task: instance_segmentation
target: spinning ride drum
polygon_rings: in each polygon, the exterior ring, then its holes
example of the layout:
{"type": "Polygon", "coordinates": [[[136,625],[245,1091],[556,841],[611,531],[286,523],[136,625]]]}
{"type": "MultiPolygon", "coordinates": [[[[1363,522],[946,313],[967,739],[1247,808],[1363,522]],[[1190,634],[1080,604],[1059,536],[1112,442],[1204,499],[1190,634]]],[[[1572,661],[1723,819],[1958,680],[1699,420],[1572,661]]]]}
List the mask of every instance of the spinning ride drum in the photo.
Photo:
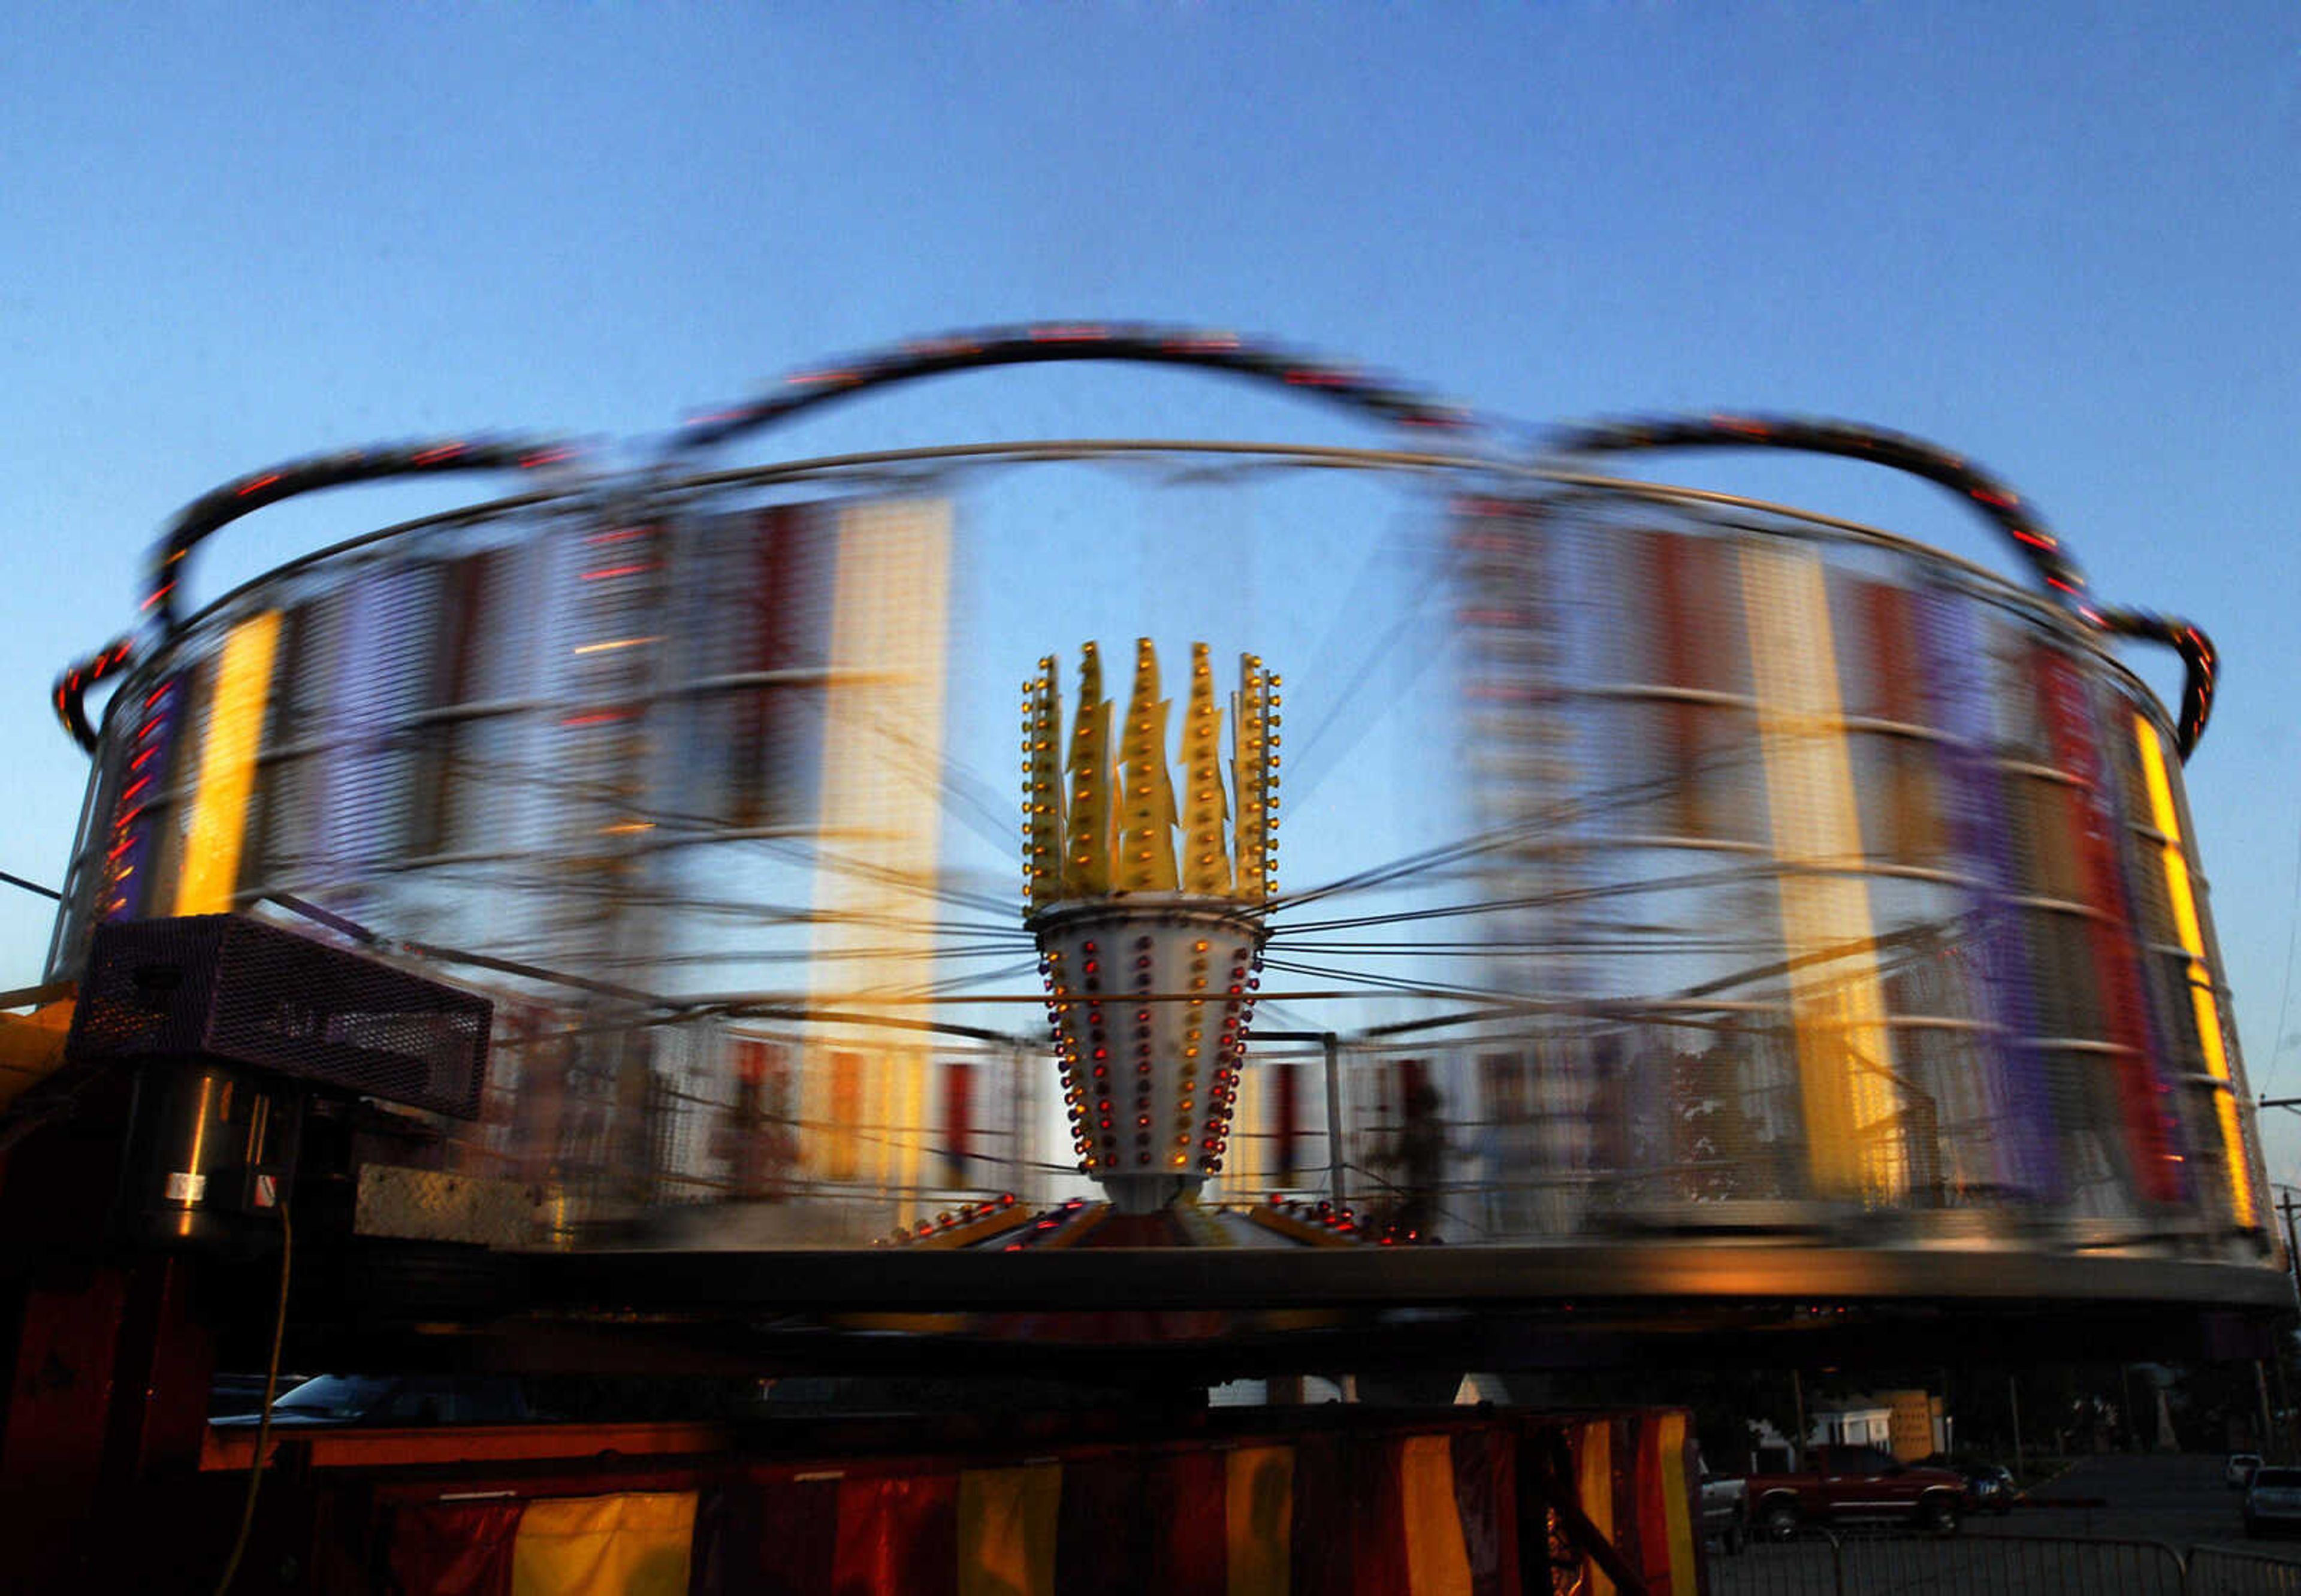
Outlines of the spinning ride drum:
{"type": "MultiPolygon", "coordinates": [[[[1086,639],[1262,658],[1288,677],[1284,847],[1270,882],[1222,908],[1261,935],[1258,1020],[1208,1153],[1184,1239],[1229,1243],[1243,1279],[1306,1214],[1323,1289],[1354,1299],[1829,1294],[1854,1276],[1870,1299],[1993,1291],[2008,1259],[2075,1301],[2130,1265],[2170,1266],[2138,1293],[2260,1304],[2278,1294],[2261,1167],[2180,767],[2210,710],[2212,651],[2194,627],[2096,606],[2061,546],[2002,484],[1909,439],[1840,426],[1710,421],[1583,430],[1529,455],[1444,407],[1356,373],[1209,334],[1066,326],[942,338],[801,374],[773,397],[689,428],[655,466],[617,476],[531,444],[459,441],[328,456],[238,480],[187,509],[155,554],[146,630],[67,673],[57,699],[96,760],[49,973],[70,977],[101,921],[242,909],[380,951],[497,999],[495,1063],[477,1122],[441,1122],[446,1166],[492,1198],[484,1240],[538,1253],[650,1245],[828,1253],[926,1233],[1092,1199],[1078,1076],[1051,1049],[1024,851],[1044,784],[1025,698],[1022,808],[1013,806],[1014,686],[1086,639]],[[944,371],[1078,359],[1179,363],[1274,380],[1405,430],[1404,447],[1069,439],[888,450],[706,472],[704,454],[841,396],[944,371]],[[1883,531],[1776,506],[1594,473],[1604,451],[1724,443],[1817,448],[1914,470],[1966,494],[2032,567],[2036,589],[1883,531]],[[184,562],[203,538],[247,511],[332,482],[449,469],[533,472],[524,492],[350,539],[179,614],[184,562]],[[2118,634],[2172,644],[2190,673],[2178,717],[2111,654],[2118,634]],[[79,706],[108,678],[100,728],[79,706]]],[[[1062,1222],[1001,1223],[976,1300],[1062,1222]]],[[[1148,1271],[1133,1290],[1174,1307],[1205,1299],[1207,1274],[1148,1271]]],[[[368,1215],[383,1233],[437,1233],[405,1215],[368,1215]]]]}

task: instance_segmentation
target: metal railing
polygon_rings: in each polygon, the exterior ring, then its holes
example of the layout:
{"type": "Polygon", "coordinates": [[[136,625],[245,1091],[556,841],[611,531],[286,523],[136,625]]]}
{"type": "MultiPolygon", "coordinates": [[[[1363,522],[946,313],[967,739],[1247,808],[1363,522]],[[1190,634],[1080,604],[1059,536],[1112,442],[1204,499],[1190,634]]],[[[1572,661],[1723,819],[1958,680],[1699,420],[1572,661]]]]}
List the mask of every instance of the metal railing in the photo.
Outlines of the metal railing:
{"type": "Polygon", "coordinates": [[[2301,1596],[2301,1563],[2264,1554],[2219,1548],[2194,1547],[2188,1555],[2184,1592],[2190,1596],[2301,1596]]]}
{"type": "Polygon", "coordinates": [[[1712,1548],[1708,1565],[1711,1596],[2301,1596],[2301,1553],[2288,1557],[2210,1546],[2180,1549],[2166,1542],[2141,1539],[2042,1536],[1973,1533],[1946,1537],[1846,1534],[1813,1527],[1787,1542],[1756,1542],[1729,1554],[1712,1548]]]}

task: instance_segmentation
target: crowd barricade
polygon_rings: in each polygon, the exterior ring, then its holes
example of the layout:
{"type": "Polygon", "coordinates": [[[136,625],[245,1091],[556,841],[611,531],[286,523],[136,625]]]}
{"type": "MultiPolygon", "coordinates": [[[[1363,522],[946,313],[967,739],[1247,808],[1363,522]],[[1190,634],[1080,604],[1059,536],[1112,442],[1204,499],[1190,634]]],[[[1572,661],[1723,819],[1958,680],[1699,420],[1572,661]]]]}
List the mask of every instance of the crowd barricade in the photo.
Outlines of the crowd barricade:
{"type": "Polygon", "coordinates": [[[2180,1549],[2164,1542],[2126,1538],[2029,1535],[1975,1530],[1952,1536],[1929,1536],[1902,1530],[1877,1533],[1839,1533],[1815,1526],[1788,1542],[1755,1542],[1736,1556],[1711,1555],[1706,1586],[1712,1596],[1860,1596],[1865,1592],[1955,1592],[1986,1596],[2301,1596],[2301,1557],[2205,1545],[2180,1549]]]}

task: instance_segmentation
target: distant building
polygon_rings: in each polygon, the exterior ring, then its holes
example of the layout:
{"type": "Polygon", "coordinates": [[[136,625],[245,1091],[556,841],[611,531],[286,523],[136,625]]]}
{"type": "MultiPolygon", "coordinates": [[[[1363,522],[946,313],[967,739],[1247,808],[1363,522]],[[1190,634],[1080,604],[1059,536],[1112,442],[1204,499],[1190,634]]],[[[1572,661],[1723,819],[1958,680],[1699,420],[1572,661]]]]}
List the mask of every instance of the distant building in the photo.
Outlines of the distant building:
{"type": "MultiPolygon", "coordinates": [[[[1942,1398],[1917,1389],[1861,1394],[1822,1400],[1809,1410],[1804,1448],[1823,1445],[1871,1447],[1887,1450],[1905,1463],[1951,1451],[1954,1424],[1944,1412],[1942,1398]]],[[[1764,1420],[1751,1423],[1753,1466],[1760,1469],[1789,1470],[1799,1465],[1786,1437],[1764,1420]]]]}
{"type": "Polygon", "coordinates": [[[1809,1444],[1867,1445],[1887,1449],[1900,1461],[1910,1462],[1950,1451],[1952,1423],[1943,1411],[1942,1399],[1921,1390],[1898,1390],[1854,1396],[1814,1408],[1810,1416],[1809,1444]]]}

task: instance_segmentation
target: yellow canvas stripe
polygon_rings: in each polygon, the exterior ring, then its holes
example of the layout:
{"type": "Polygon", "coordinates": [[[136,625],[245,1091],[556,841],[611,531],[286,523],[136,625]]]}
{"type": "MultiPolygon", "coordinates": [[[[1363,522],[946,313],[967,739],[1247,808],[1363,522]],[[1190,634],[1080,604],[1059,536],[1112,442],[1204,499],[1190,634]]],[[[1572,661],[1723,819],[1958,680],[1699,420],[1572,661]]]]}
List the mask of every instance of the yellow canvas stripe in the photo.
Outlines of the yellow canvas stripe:
{"type": "Polygon", "coordinates": [[[1286,1446],[1236,1449],[1228,1456],[1226,1493],[1227,1596],[1290,1596],[1291,1546],[1293,1515],[1293,1450],[1286,1446]]]}
{"type": "Polygon", "coordinates": [[[1061,1465],[1047,1463],[1009,1468],[962,1471],[959,1480],[958,1515],[958,1596],[1053,1596],[1061,1465]]]}
{"type": "Polygon", "coordinates": [[[2161,852],[2178,940],[2188,957],[2187,980],[2206,1072],[2217,1084],[2215,1107],[2229,1183],[2232,1220],[2242,1228],[2256,1224],[2257,1209],[2238,1118],[2233,1079],[2225,1045],[2199,916],[2162,744],[2154,725],[2145,716],[2135,714],[2136,736],[2155,828],[2163,836],[2161,852]]]}
{"type": "Polygon", "coordinates": [[[1870,906],[1861,867],[1863,848],[1844,719],[1823,565],[1809,553],[1749,543],[1740,550],[1740,564],[1774,855],[1783,866],[1779,891],[1811,1182],[1815,1195],[1889,1204],[1906,1195],[1909,1172],[1898,1136],[1901,1093],[1890,1074],[1891,1050],[1870,906]]]}
{"type": "MultiPolygon", "coordinates": [[[[1601,1419],[1584,1425],[1578,1460],[1577,1498],[1583,1512],[1602,1536],[1611,1543],[1613,1540],[1613,1479],[1611,1452],[1611,1422],[1601,1419]]],[[[1614,1596],[1618,1587],[1593,1561],[1586,1563],[1586,1590],[1589,1596],[1614,1596]]]]}
{"type": "Polygon", "coordinates": [[[628,1493],[590,1498],[536,1500],[528,1504],[521,1517],[513,1547],[511,1596],[688,1596],[697,1496],[694,1492],[628,1493]]]}
{"type": "Polygon", "coordinates": [[[1413,1596],[1474,1596],[1471,1576],[1454,1483],[1449,1436],[1410,1436],[1403,1444],[1401,1473],[1409,1588],[1413,1596]]]}
{"type": "Polygon", "coordinates": [[[1696,1556],[1688,1503],[1688,1483],[1686,1469],[1686,1416],[1682,1413],[1663,1414],[1658,1425],[1662,1503],[1669,1557],[1669,1587],[1672,1596],[1694,1596],[1696,1556]]]}
{"type": "Polygon", "coordinates": [[[281,622],[280,612],[266,611],[238,624],[230,633],[221,656],[215,694],[201,745],[197,784],[173,912],[180,916],[229,912],[232,907],[247,829],[247,818],[281,622]]]}

